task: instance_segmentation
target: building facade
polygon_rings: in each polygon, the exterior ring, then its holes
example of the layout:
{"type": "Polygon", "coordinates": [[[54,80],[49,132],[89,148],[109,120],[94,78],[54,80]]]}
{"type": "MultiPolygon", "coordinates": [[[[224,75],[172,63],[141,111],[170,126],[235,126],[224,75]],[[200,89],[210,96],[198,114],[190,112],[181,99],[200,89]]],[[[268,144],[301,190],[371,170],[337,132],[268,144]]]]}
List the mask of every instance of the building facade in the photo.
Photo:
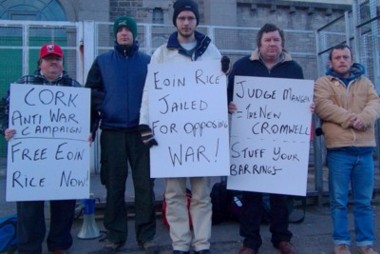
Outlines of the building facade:
{"type": "MultiPolygon", "coordinates": [[[[200,23],[206,25],[258,27],[269,21],[280,25],[285,29],[297,29],[312,30],[317,28],[343,14],[345,10],[350,10],[351,5],[349,0],[337,0],[332,4],[322,0],[318,1],[306,0],[307,1],[293,0],[282,1],[280,0],[198,0],[200,11],[200,23]]],[[[136,18],[137,22],[146,23],[171,24],[172,8],[173,0],[37,0],[33,1],[13,0],[4,0],[0,2],[0,19],[11,20],[73,21],[83,21],[87,20],[104,21],[114,21],[118,16],[125,15],[130,15],[136,18]]]]}

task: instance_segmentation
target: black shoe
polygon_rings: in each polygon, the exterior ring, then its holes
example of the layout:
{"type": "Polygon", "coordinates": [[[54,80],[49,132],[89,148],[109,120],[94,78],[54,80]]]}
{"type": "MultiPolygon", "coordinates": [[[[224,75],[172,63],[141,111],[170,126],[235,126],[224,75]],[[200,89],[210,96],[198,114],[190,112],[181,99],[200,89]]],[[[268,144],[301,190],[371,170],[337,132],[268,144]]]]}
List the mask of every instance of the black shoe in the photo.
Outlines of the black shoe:
{"type": "Polygon", "coordinates": [[[185,251],[173,250],[173,254],[189,254],[189,252],[187,251],[185,251]]]}
{"type": "Polygon", "coordinates": [[[194,254],[210,254],[211,253],[209,249],[204,249],[206,250],[194,251],[194,254]]]}
{"type": "Polygon", "coordinates": [[[88,252],[88,254],[113,254],[118,252],[125,244],[125,242],[114,243],[107,240],[105,244],[102,249],[97,250],[88,252]]]}
{"type": "Polygon", "coordinates": [[[140,246],[144,249],[146,254],[158,254],[159,252],[158,246],[157,245],[155,241],[153,240],[149,240],[151,241],[147,241],[140,244],[140,246]]]}

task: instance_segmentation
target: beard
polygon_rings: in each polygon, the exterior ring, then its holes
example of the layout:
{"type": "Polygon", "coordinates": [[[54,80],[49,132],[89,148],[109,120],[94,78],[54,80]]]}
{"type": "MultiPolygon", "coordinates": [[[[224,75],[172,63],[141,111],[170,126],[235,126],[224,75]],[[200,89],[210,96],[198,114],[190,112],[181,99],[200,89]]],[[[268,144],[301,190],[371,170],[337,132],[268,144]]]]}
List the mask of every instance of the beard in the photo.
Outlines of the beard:
{"type": "Polygon", "coordinates": [[[187,38],[191,38],[194,34],[194,30],[190,29],[179,29],[178,32],[180,36],[187,39],[187,38]]]}

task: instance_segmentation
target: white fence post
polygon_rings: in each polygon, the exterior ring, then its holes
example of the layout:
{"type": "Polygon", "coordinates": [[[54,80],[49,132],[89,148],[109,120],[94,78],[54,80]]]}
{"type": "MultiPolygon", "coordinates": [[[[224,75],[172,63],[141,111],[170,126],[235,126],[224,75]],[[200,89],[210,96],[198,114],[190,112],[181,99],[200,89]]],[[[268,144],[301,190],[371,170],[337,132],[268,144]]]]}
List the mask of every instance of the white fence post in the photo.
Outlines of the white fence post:
{"type": "MultiPolygon", "coordinates": [[[[87,75],[96,56],[96,41],[97,43],[96,36],[96,23],[93,21],[84,21],[83,26],[83,51],[82,49],[83,55],[83,74],[84,80],[83,85],[86,81],[87,75]]],[[[100,160],[100,149],[99,138],[96,138],[91,147],[91,155],[90,168],[91,172],[95,172],[96,173],[100,172],[100,166],[99,168],[100,160]]],[[[97,136],[99,137],[99,132],[97,136]]]]}

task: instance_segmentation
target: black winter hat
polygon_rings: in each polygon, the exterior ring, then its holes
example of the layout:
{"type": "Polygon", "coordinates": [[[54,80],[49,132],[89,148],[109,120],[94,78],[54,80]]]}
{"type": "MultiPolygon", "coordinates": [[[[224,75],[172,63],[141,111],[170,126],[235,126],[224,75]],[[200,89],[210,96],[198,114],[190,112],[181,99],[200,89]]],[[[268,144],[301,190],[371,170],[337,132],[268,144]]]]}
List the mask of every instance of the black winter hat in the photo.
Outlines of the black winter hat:
{"type": "Polygon", "coordinates": [[[197,26],[199,23],[199,14],[198,5],[195,1],[191,0],[178,0],[174,3],[173,8],[174,8],[173,19],[173,23],[175,27],[176,25],[176,19],[180,12],[185,11],[191,11],[193,12],[195,16],[197,21],[197,26]]]}

